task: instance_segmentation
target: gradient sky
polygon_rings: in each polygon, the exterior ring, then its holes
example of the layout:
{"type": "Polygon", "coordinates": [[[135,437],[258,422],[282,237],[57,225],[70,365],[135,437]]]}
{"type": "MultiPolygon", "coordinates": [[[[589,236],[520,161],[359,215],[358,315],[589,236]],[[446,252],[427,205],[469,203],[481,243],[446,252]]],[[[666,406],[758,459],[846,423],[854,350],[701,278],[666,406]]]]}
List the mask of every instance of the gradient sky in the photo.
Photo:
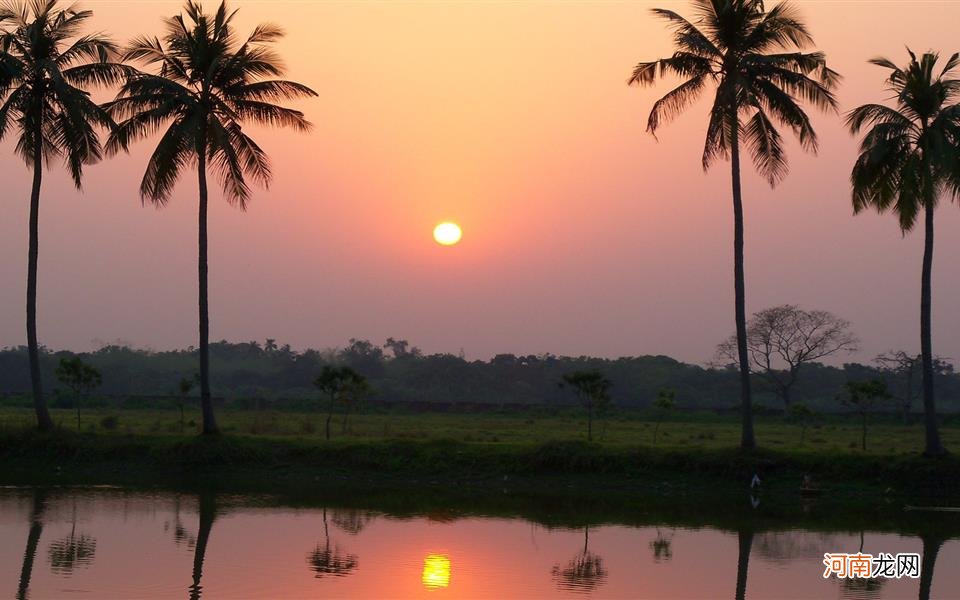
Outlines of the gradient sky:
{"type": "MultiPolygon", "coordinates": [[[[350,338],[404,337],[429,352],[449,351],[483,359],[498,352],[619,355],[665,354],[696,363],[710,359],[716,343],[733,331],[732,220],[728,162],[704,174],[699,166],[707,107],[698,104],[654,139],[643,131],[651,103],[669,88],[639,89],[625,85],[634,63],[670,54],[669,33],[647,11],[657,5],[690,14],[687,2],[234,2],[241,30],[269,20],[288,30],[279,47],[294,79],[316,88],[321,97],[298,104],[316,125],[313,133],[259,132],[257,138],[273,157],[276,181],[241,213],[214,196],[211,211],[211,337],[238,341],[271,337],[299,348],[341,346],[350,338]],[[443,248],[431,241],[432,227],[445,218],[461,223],[465,238],[457,247],[443,248]]],[[[59,165],[45,179],[42,199],[39,316],[40,341],[53,348],[88,349],[117,340],[157,350],[196,344],[196,176],[188,173],[167,209],[141,207],[137,189],[151,144],[148,140],[126,155],[89,168],[83,193],[75,192],[59,165]]],[[[745,179],[747,307],[750,312],[783,302],[829,310],[850,319],[863,341],[860,361],[891,347],[918,351],[921,232],[902,237],[893,216],[852,215],[848,177],[857,146],[836,115],[814,115],[822,150],[815,158],[791,145],[791,175],[774,191],[748,169],[745,179]]],[[[845,76],[839,97],[843,110],[884,98],[883,71],[864,62],[877,54],[903,62],[905,48],[960,51],[960,2],[797,2],[832,67],[845,76]]],[[[0,345],[23,345],[29,170],[2,144],[0,208],[0,345]]],[[[938,213],[934,278],[934,346],[936,353],[960,359],[960,209],[944,202],[938,213]]],[[[160,17],[178,12],[179,2],[86,1],[95,27],[121,39],[159,31],[160,17]]]]}

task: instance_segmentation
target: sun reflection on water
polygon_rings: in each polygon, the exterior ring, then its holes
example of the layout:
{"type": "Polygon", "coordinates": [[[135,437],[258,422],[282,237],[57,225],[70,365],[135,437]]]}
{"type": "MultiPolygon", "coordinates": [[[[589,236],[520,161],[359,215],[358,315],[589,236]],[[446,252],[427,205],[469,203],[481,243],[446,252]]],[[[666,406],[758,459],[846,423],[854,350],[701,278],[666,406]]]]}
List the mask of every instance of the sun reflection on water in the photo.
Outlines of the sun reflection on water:
{"type": "Polygon", "coordinates": [[[424,586],[429,589],[444,588],[449,586],[451,563],[449,557],[445,555],[435,554],[428,554],[424,560],[424,565],[421,578],[424,586]]]}

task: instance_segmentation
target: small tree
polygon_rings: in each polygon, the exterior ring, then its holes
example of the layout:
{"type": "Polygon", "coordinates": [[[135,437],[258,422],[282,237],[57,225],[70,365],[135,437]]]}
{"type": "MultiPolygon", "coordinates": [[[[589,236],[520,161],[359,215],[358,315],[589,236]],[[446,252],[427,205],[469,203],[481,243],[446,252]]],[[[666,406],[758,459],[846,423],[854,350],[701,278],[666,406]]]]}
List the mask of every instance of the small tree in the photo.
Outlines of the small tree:
{"type": "Polygon", "coordinates": [[[657,419],[653,436],[653,444],[656,444],[658,432],[661,423],[664,418],[675,406],[675,401],[676,391],[670,388],[659,388],[656,399],[653,404],[657,414],[657,419]]]}
{"type": "Polygon", "coordinates": [[[357,411],[361,403],[371,393],[371,388],[366,379],[362,375],[356,374],[355,378],[348,380],[346,385],[343,391],[340,395],[340,400],[343,405],[344,415],[343,413],[342,432],[345,433],[352,430],[348,425],[348,421],[350,414],[357,411]]]}
{"type": "Polygon", "coordinates": [[[885,384],[881,381],[874,379],[865,381],[852,381],[844,384],[844,389],[839,398],[842,403],[852,408],[861,415],[862,429],[862,450],[866,451],[867,423],[867,415],[878,406],[890,398],[885,384]]]}
{"type": "Polygon", "coordinates": [[[180,416],[179,428],[181,433],[183,432],[185,423],[184,409],[186,401],[192,389],[199,381],[199,374],[195,374],[193,378],[182,378],[178,384],[178,405],[180,416]]]}
{"type": "Polygon", "coordinates": [[[357,390],[366,385],[366,379],[361,375],[348,366],[339,367],[327,365],[322,368],[321,374],[315,379],[314,385],[328,398],[328,408],[325,429],[325,439],[330,440],[330,425],[337,402],[349,403],[348,397],[357,397],[357,390]]]}
{"type": "Polygon", "coordinates": [[[816,415],[811,409],[804,404],[796,403],[791,405],[788,411],[788,420],[795,423],[801,427],[800,443],[801,447],[804,442],[806,429],[814,419],[816,415]]]}
{"type": "Polygon", "coordinates": [[[80,419],[80,401],[83,396],[102,384],[102,378],[100,372],[95,368],[85,363],[78,357],[62,358],[55,372],[58,381],[67,387],[74,393],[78,432],[81,426],[80,419]]]}
{"type": "Polygon", "coordinates": [[[587,409],[588,419],[588,441],[592,441],[592,426],[594,415],[603,412],[610,403],[609,389],[612,383],[596,370],[588,371],[576,371],[564,374],[561,386],[565,384],[570,385],[582,405],[587,409]]]}

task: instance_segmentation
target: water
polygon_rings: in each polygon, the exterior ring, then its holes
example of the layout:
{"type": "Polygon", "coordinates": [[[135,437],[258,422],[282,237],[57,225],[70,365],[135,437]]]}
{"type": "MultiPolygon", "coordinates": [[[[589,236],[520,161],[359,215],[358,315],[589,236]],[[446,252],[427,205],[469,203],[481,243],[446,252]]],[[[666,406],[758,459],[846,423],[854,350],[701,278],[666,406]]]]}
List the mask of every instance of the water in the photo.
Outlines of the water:
{"type": "Polygon", "coordinates": [[[541,598],[707,598],[744,596],[748,598],[917,598],[930,582],[930,598],[960,597],[960,540],[939,532],[920,537],[891,530],[880,522],[876,531],[818,531],[778,527],[774,519],[734,529],[724,526],[601,522],[548,526],[518,517],[441,512],[390,514],[378,511],[332,506],[291,507],[265,497],[134,492],[115,488],[0,488],[0,593],[6,597],[35,598],[541,598]],[[855,552],[862,547],[863,552],[915,552],[936,558],[933,577],[844,581],[822,578],[824,552],[855,552]]]}

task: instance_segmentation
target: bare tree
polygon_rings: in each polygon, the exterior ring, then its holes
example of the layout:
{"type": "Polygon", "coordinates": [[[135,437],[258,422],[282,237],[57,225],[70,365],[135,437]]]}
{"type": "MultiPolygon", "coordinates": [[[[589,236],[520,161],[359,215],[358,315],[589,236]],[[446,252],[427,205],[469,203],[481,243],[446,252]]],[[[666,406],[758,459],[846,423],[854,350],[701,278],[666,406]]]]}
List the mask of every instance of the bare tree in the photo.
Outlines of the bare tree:
{"type": "MultiPolygon", "coordinates": [[[[849,322],[829,312],[820,310],[806,311],[795,305],[781,305],[754,313],[747,325],[747,348],[752,364],[758,368],[758,373],[784,402],[785,411],[790,408],[791,391],[803,366],[841,352],[856,352],[859,340],[851,331],[849,322]]],[[[736,336],[731,336],[717,347],[717,359],[726,363],[736,362],[738,353],[736,336]]]]}
{"type": "MultiPolygon", "coordinates": [[[[914,399],[918,397],[920,391],[916,384],[920,382],[922,363],[922,358],[920,354],[911,354],[901,350],[896,352],[892,350],[876,356],[873,361],[879,368],[887,381],[895,382],[891,396],[899,402],[904,422],[909,423],[914,399]]],[[[938,356],[933,358],[933,366],[934,376],[952,373],[953,367],[947,359],[938,356]]]]}

